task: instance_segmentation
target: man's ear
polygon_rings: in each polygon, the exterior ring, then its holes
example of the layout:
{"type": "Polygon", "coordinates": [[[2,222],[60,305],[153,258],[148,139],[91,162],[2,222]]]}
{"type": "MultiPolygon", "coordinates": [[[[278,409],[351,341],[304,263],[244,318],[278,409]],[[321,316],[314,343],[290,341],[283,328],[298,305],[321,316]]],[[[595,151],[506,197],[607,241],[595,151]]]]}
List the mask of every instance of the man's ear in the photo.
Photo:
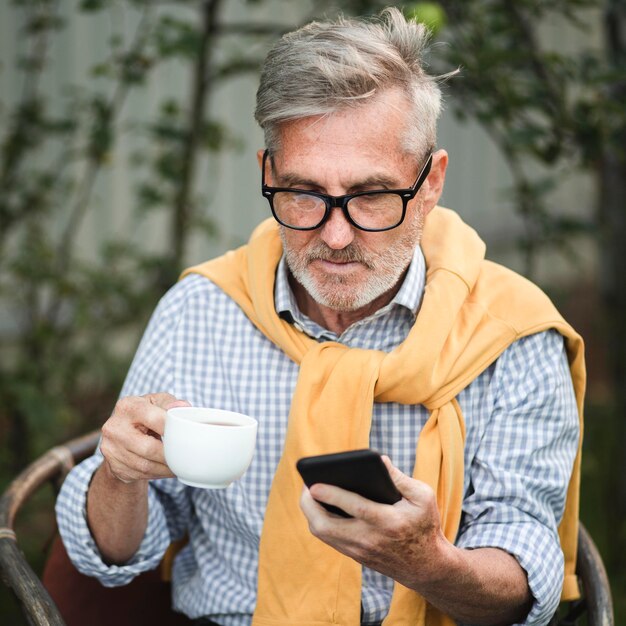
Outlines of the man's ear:
{"type": "MultiPolygon", "coordinates": [[[[272,177],[271,165],[266,165],[265,178],[266,184],[273,185],[274,183],[272,177]]],[[[257,159],[259,167],[262,171],[263,168],[263,158],[265,153],[265,149],[259,149],[257,152],[257,159]]],[[[263,171],[262,174],[263,176],[263,171]]]]}
{"type": "Polygon", "coordinates": [[[441,196],[443,190],[448,162],[448,155],[445,150],[441,149],[433,153],[433,159],[430,172],[422,189],[422,195],[423,201],[422,210],[425,217],[437,204],[441,196]]]}
{"type": "Polygon", "coordinates": [[[263,160],[263,156],[265,152],[265,149],[259,149],[257,152],[257,159],[260,169],[262,169],[263,160]]]}

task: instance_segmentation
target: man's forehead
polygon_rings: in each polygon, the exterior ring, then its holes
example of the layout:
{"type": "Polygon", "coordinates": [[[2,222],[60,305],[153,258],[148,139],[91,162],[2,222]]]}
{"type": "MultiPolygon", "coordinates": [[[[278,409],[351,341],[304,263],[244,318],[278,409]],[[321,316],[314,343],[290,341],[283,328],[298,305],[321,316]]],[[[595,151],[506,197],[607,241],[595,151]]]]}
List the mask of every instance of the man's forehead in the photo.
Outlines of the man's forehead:
{"type": "Polygon", "coordinates": [[[293,168],[276,166],[275,171],[276,176],[282,186],[293,187],[305,185],[310,185],[318,187],[325,187],[330,184],[337,184],[347,190],[362,186],[379,186],[388,187],[399,186],[398,183],[403,182],[404,178],[398,168],[385,168],[379,163],[375,163],[368,167],[364,166],[359,168],[336,165],[325,168],[320,168],[302,161],[297,161],[293,168]]]}
{"type": "Polygon", "coordinates": [[[336,150],[328,149],[328,144],[311,146],[307,149],[279,149],[271,160],[273,173],[283,186],[295,186],[299,184],[312,184],[322,186],[330,184],[338,184],[345,188],[350,188],[356,185],[365,185],[377,183],[384,187],[406,182],[407,175],[413,175],[415,167],[415,156],[401,149],[393,150],[388,146],[381,148],[374,146],[368,146],[364,149],[337,146],[336,150]]]}

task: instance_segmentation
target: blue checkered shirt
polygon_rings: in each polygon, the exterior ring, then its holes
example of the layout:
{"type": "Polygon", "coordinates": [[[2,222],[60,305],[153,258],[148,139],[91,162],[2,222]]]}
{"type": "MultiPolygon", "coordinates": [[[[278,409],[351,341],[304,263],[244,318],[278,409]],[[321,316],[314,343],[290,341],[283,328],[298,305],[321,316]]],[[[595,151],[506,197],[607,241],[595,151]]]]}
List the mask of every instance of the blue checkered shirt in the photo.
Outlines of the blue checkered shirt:
{"type": "MultiPolygon", "coordinates": [[[[253,326],[238,306],[207,278],[192,274],[173,287],[161,300],[141,342],[122,391],[122,396],[166,391],[197,406],[210,406],[249,414],[259,420],[257,448],[248,472],[224,491],[188,488],[173,478],[150,482],[148,527],[137,553],[125,566],[104,564],[85,521],[86,494],[91,476],[103,460],[99,452],[79,465],[67,477],[56,504],[59,528],[69,554],[78,569],[109,586],[124,585],[139,573],[156,567],[170,542],[187,534],[190,541],[175,560],[173,571],[173,608],[192,617],[207,616],[223,626],[248,626],[255,606],[259,541],[271,482],[281,454],[298,366],[253,326]]],[[[456,545],[466,548],[498,547],[514,555],[526,572],[535,602],[525,624],[546,624],[558,604],[563,575],[563,559],[557,532],[579,436],[577,410],[562,337],[553,330],[518,340],[458,396],[467,427],[463,513],[456,545]]],[[[424,291],[425,261],[418,247],[400,290],[389,305],[346,329],[339,338],[299,312],[288,282],[284,259],[278,267],[275,292],[276,311],[318,341],[334,340],[352,347],[390,351],[403,342],[415,320],[424,291]]],[[[429,413],[424,407],[381,402],[374,405],[370,446],[388,455],[403,472],[412,474],[417,439],[429,413]]],[[[364,567],[362,592],[363,622],[378,622],[387,614],[394,581],[364,567]]]]}

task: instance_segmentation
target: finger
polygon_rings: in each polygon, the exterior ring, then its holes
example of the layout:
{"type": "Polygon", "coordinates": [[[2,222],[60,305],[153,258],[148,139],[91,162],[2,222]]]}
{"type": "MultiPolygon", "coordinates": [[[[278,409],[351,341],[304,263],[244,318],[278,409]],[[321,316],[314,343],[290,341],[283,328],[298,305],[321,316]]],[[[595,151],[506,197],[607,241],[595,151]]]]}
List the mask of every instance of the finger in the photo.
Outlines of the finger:
{"type": "Polygon", "coordinates": [[[364,532],[355,532],[351,530],[355,524],[362,524],[362,522],[334,514],[326,509],[316,500],[305,486],[302,491],[300,502],[301,509],[306,517],[311,534],[345,554],[347,549],[352,545],[354,538],[362,536],[364,532]]]}
{"type": "Polygon", "coordinates": [[[164,447],[161,438],[153,436],[150,432],[143,433],[135,430],[135,435],[130,437],[126,443],[125,448],[130,452],[140,457],[156,463],[166,464],[164,454],[164,447]]]}
{"type": "Polygon", "coordinates": [[[191,407],[192,405],[186,400],[179,399],[168,393],[157,393],[155,394],[150,394],[146,397],[149,401],[158,411],[150,412],[149,417],[154,420],[153,424],[150,429],[154,435],[162,437],[164,433],[165,421],[167,410],[178,407],[191,407]]]}
{"type": "Polygon", "coordinates": [[[166,464],[143,457],[127,449],[116,449],[108,450],[105,443],[103,453],[111,471],[116,477],[124,482],[162,478],[173,477],[174,475],[166,464]]]}
{"type": "Polygon", "coordinates": [[[129,480],[148,480],[162,478],[173,477],[174,475],[167,464],[142,457],[128,450],[119,451],[115,454],[111,454],[103,449],[103,455],[112,471],[116,476],[126,478],[125,483],[129,480]]]}
{"type": "MultiPolygon", "coordinates": [[[[156,398],[153,403],[150,397],[146,396],[138,397],[131,396],[120,399],[116,406],[112,417],[112,421],[116,428],[123,428],[122,424],[136,429],[145,434],[150,431],[160,436],[164,435],[163,434],[166,415],[166,410],[159,405],[156,398]]],[[[160,400],[166,403],[163,398],[160,400]]]]}
{"type": "MultiPolygon", "coordinates": [[[[158,424],[159,416],[137,416],[137,411],[131,415],[124,415],[128,405],[128,401],[122,408],[116,409],[116,413],[103,425],[101,449],[105,456],[115,458],[123,458],[126,450],[148,460],[164,464],[163,444],[159,436],[153,436],[152,431],[145,423],[149,422],[154,430],[163,428],[158,424]]],[[[147,407],[151,405],[139,398],[139,402],[135,402],[135,406],[139,405],[142,415],[147,407]]]]}
{"type": "Polygon", "coordinates": [[[320,503],[315,500],[311,495],[309,489],[304,485],[301,494],[300,502],[300,506],[307,519],[311,518],[318,514],[323,513],[325,510],[320,503]]]}
{"type": "Polygon", "coordinates": [[[433,492],[429,485],[423,482],[413,478],[405,474],[393,465],[389,457],[382,454],[382,459],[389,472],[391,478],[394,484],[402,496],[407,500],[415,504],[422,504],[425,498],[429,498],[433,492]]]}
{"type": "Polygon", "coordinates": [[[381,516],[385,512],[380,508],[391,506],[374,502],[355,493],[330,484],[317,483],[310,487],[311,497],[318,501],[338,507],[346,513],[354,518],[375,524],[379,521],[381,516]]]}
{"type": "Polygon", "coordinates": [[[371,528],[364,521],[352,518],[347,518],[336,515],[328,511],[317,501],[312,496],[310,490],[304,487],[301,496],[300,505],[308,523],[309,529],[312,535],[341,553],[364,564],[363,558],[365,553],[362,543],[363,537],[369,536],[371,528]]]}
{"type": "Polygon", "coordinates": [[[308,488],[304,486],[301,494],[300,505],[308,520],[318,515],[325,516],[329,516],[340,519],[346,519],[343,517],[335,514],[327,510],[319,501],[312,497],[308,488]]]}
{"type": "Polygon", "coordinates": [[[158,393],[148,394],[144,396],[150,403],[159,407],[165,410],[179,406],[191,406],[191,404],[185,400],[178,398],[167,392],[160,392],[158,393]]]}

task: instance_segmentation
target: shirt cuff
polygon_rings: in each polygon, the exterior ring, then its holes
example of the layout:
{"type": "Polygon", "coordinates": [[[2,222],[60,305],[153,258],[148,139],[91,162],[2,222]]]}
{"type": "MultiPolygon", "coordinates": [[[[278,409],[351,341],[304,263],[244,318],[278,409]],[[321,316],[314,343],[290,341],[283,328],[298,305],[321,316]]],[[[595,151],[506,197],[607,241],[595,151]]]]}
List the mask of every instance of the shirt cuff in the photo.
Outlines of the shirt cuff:
{"type": "Polygon", "coordinates": [[[138,550],[128,562],[123,565],[109,565],[104,562],[87,524],[86,511],[86,501],[88,488],[93,475],[103,461],[103,457],[97,453],[74,468],[66,477],[56,502],[56,515],[60,534],[70,559],[74,565],[81,573],[97,578],[104,586],[109,587],[125,585],[139,574],[157,567],[170,543],[168,528],[163,509],[151,486],[148,492],[148,522],[146,531],[138,550]]]}
{"type": "Polygon", "coordinates": [[[549,622],[558,608],[564,576],[564,558],[557,535],[540,523],[496,523],[474,524],[463,530],[456,543],[457,547],[468,549],[488,547],[499,548],[514,556],[527,574],[529,587],[534,599],[533,605],[525,620],[518,625],[527,626],[540,626],[549,622]]]}

